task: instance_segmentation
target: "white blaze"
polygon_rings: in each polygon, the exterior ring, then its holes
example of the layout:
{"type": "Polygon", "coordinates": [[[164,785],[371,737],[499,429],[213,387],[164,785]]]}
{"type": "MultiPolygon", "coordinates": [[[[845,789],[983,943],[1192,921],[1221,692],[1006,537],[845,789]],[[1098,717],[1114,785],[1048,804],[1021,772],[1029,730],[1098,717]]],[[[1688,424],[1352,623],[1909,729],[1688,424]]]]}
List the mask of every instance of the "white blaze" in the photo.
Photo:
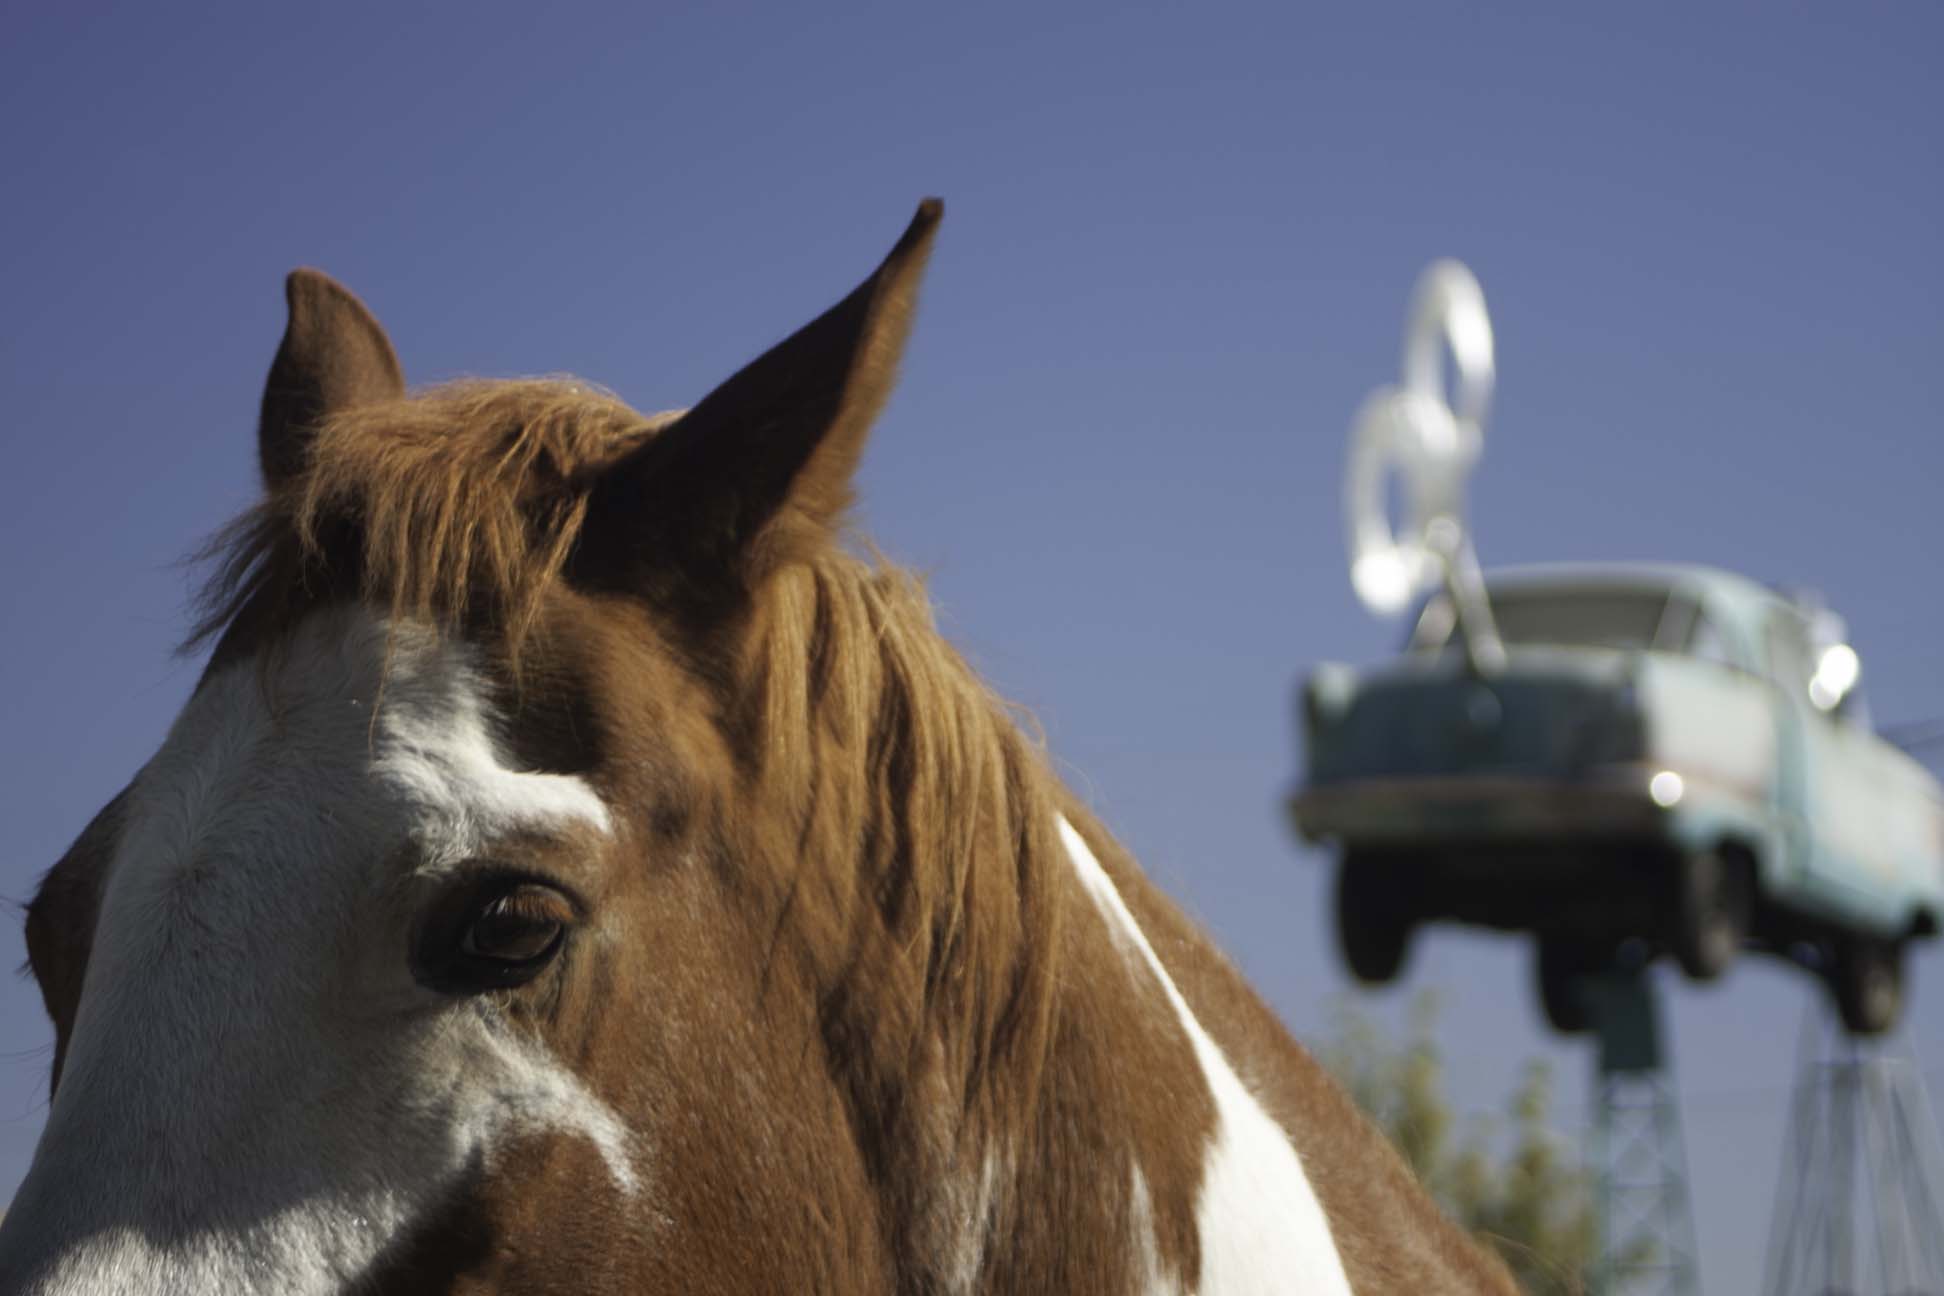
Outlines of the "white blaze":
{"type": "MultiPolygon", "coordinates": [[[[1201,1252],[1200,1296],[1267,1296],[1292,1292],[1349,1296],[1349,1285],[1325,1215],[1285,1131],[1262,1108],[1195,1017],[1109,877],[1078,832],[1063,816],[1058,823],[1062,838],[1082,882],[1115,935],[1135,951],[1158,982],[1179,1019],[1208,1082],[1217,1112],[1216,1134],[1207,1151],[1196,1215],[1201,1252]]],[[[1137,1197],[1137,1207],[1146,1206],[1145,1191],[1137,1197]]]]}
{"type": "Polygon", "coordinates": [[[536,1041],[513,1027],[485,1000],[442,997],[416,984],[408,970],[412,921],[442,871],[489,851],[509,834],[610,830],[608,810],[591,788],[573,777],[513,771],[499,758],[485,686],[463,645],[349,608],[313,615],[268,669],[243,661],[208,677],[132,787],[123,834],[107,872],[95,942],[62,1081],[33,1167],[0,1232],[0,1288],[41,1293],[332,1292],[354,1280],[409,1226],[512,1138],[555,1131],[592,1141],[619,1192],[638,1191],[637,1160],[622,1122],[536,1041]]]}

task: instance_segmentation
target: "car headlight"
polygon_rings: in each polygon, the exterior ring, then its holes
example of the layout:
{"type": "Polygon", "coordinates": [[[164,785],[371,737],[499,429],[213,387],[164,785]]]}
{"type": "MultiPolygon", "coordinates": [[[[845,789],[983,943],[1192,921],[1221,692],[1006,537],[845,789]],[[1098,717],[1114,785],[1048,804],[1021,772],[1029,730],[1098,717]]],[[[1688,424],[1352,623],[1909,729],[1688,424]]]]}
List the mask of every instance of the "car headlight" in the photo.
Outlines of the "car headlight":
{"type": "Polygon", "coordinates": [[[1305,720],[1313,728],[1327,727],[1338,722],[1348,713],[1356,695],[1358,684],[1355,669],[1343,663],[1327,662],[1317,666],[1306,680],[1302,697],[1305,720]]]}

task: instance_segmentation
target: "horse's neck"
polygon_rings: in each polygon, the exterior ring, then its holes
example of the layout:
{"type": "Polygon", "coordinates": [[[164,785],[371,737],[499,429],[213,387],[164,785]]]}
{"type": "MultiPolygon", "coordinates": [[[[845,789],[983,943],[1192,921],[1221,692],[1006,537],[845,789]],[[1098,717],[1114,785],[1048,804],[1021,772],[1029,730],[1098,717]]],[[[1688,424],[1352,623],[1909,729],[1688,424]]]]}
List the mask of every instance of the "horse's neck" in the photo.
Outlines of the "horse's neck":
{"type": "Polygon", "coordinates": [[[1418,1190],[1407,1168],[1199,930],[1161,894],[1069,791],[1048,782],[1037,750],[1009,730],[993,735],[991,701],[969,674],[915,633],[885,635],[877,648],[883,668],[821,694],[802,681],[763,713],[772,731],[805,733],[803,761],[775,760],[787,786],[810,788],[773,819],[809,827],[768,842],[784,878],[806,862],[829,876],[789,892],[792,926],[804,931],[819,1028],[886,1226],[886,1240],[909,1289],[1079,1292],[1286,1290],[1291,1272],[1320,1293],[1370,1285],[1435,1291],[1504,1290],[1418,1190]],[[917,690],[886,711],[883,689],[917,690]]]}
{"type": "Polygon", "coordinates": [[[1025,1285],[1072,1291],[1285,1291],[1298,1274],[1300,1291],[1329,1292],[1414,1280],[1422,1290],[1510,1290],[1425,1199],[1402,1162],[1207,938],[1147,878],[1093,818],[1068,796],[1059,826],[1072,874],[1056,1018],[1032,1150],[1011,1179],[1021,1225],[1011,1250],[1028,1254],[1025,1285]],[[1101,1239],[1101,1249],[1069,1248],[1075,1236],[1101,1239]],[[1061,1269],[1076,1254],[1093,1272],[1061,1269]]]}

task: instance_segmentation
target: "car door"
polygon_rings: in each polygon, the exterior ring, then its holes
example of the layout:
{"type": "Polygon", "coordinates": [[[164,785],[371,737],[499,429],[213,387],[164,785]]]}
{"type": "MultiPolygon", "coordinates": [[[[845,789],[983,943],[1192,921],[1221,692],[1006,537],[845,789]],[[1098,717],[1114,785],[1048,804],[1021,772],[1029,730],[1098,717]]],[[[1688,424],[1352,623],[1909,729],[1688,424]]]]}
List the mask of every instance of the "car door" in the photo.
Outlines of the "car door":
{"type": "Polygon", "coordinates": [[[1935,812],[1930,793],[1931,779],[1919,765],[1840,710],[1818,713],[1810,725],[1817,734],[1811,756],[1822,763],[1823,775],[1813,785],[1812,810],[1822,824],[1832,866],[1846,871],[1844,885],[1858,894],[1859,918],[1887,934],[1902,934],[1917,903],[1937,892],[1932,877],[1936,868],[1935,812]]]}
{"type": "Polygon", "coordinates": [[[1777,698],[1765,676],[1751,671],[1737,657],[1712,615],[1689,594],[1673,595],[1641,674],[1644,704],[1652,720],[1648,758],[1657,766],[1676,771],[1733,823],[1751,825],[1765,836],[1770,807],[1778,793],[1774,785],[1778,753],[1777,698]]]}
{"type": "Polygon", "coordinates": [[[1798,838],[1809,906],[1835,919],[1881,929],[1895,924],[1907,888],[1901,879],[1897,845],[1888,827],[1898,816],[1896,804],[1903,780],[1891,778],[1871,744],[1878,740],[1838,714],[1814,706],[1809,687],[1815,660],[1807,621],[1794,608],[1778,607],[1771,612],[1765,638],[1769,672],[1778,690],[1779,725],[1789,735],[1779,770],[1782,786],[1800,819],[1798,838]]]}

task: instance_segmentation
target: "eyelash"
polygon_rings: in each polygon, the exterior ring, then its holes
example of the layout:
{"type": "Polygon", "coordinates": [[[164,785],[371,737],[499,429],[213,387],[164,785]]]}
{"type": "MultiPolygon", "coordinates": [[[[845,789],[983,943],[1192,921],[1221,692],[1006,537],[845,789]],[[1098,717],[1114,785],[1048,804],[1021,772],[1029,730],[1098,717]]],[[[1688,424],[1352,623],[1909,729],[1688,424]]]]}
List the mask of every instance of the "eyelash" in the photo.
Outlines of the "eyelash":
{"type": "Polygon", "coordinates": [[[563,954],[584,911],[578,899],[551,881],[516,871],[491,871],[458,882],[433,901],[414,930],[411,960],[414,977],[427,987],[448,994],[470,994],[517,988],[537,978],[563,954]],[[508,956],[493,952],[493,944],[519,946],[529,935],[542,937],[531,954],[508,956]],[[506,930],[482,932],[482,924],[501,922],[506,930]]]}

